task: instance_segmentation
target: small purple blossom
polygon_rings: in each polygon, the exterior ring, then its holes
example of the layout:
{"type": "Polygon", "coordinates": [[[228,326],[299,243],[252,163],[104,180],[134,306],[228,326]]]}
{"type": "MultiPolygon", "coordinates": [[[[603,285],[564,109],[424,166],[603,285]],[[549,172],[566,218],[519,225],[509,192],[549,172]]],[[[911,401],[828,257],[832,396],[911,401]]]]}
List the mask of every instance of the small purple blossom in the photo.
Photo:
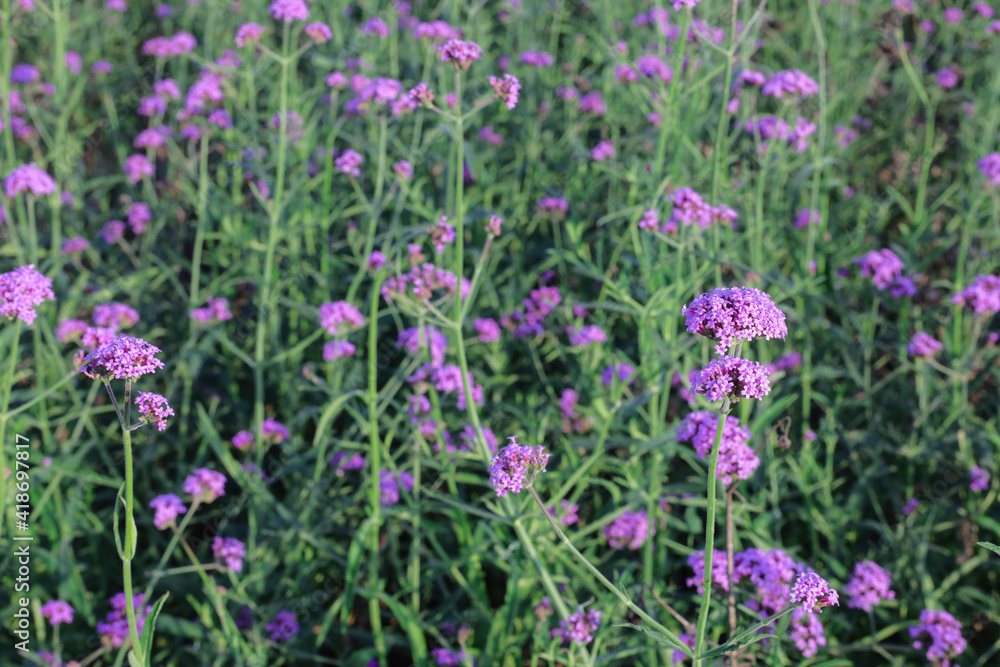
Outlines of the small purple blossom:
{"type": "Polygon", "coordinates": [[[282,610],[277,613],[274,618],[265,625],[265,631],[269,633],[269,640],[273,642],[282,642],[287,641],[295,637],[299,632],[300,627],[298,623],[294,612],[286,610],[282,610]]]}
{"type": "Polygon", "coordinates": [[[759,400],[770,393],[770,383],[766,369],[756,362],[733,356],[722,356],[709,362],[695,377],[692,388],[695,393],[704,394],[709,401],[721,400],[727,397],[734,402],[744,398],[755,398],[759,400]]]}
{"type": "Polygon", "coordinates": [[[397,474],[390,470],[381,470],[379,476],[380,499],[381,505],[388,506],[393,505],[399,502],[400,496],[400,487],[404,488],[407,492],[412,492],[414,485],[414,477],[408,472],[401,472],[397,474]]]}
{"type": "Polygon", "coordinates": [[[359,309],[345,301],[338,301],[322,304],[319,308],[319,317],[321,326],[331,335],[335,335],[339,333],[364,326],[364,318],[359,309]]]}
{"type": "Polygon", "coordinates": [[[994,275],[982,274],[975,277],[969,285],[951,298],[952,302],[957,305],[973,312],[977,315],[993,315],[1000,311],[1000,277],[994,275]]]}
{"type": "Polygon", "coordinates": [[[603,370],[601,377],[601,383],[607,387],[611,387],[617,378],[618,382],[625,384],[631,384],[635,378],[636,374],[635,368],[625,361],[621,363],[610,365],[603,370]]]}
{"type": "Polygon", "coordinates": [[[351,357],[355,355],[356,351],[356,346],[348,341],[340,340],[335,339],[327,342],[324,346],[323,353],[323,360],[327,362],[333,361],[337,359],[351,357]]]}
{"type": "Polygon", "coordinates": [[[819,87],[815,80],[798,69],[777,72],[763,84],[761,91],[766,96],[781,98],[785,95],[798,95],[804,97],[815,95],[819,92],[819,87]]]}
{"type": "Polygon", "coordinates": [[[451,39],[438,47],[438,51],[441,55],[441,62],[452,62],[458,70],[467,70],[472,62],[480,59],[482,50],[480,46],[474,42],[455,39],[451,39]]]}
{"type": "Polygon", "coordinates": [[[821,613],[824,606],[839,605],[839,597],[837,592],[830,587],[828,583],[812,570],[808,570],[799,574],[792,588],[790,602],[802,605],[803,610],[821,613]]]}
{"type": "Polygon", "coordinates": [[[155,425],[159,431],[165,430],[167,417],[174,416],[174,411],[169,405],[166,398],[158,394],[139,391],[135,401],[138,408],[141,423],[155,425]]]}
{"type": "Polygon", "coordinates": [[[153,356],[160,352],[159,348],[143,340],[128,336],[118,336],[105,345],[93,351],[87,358],[88,363],[82,370],[86,375],[106,381],[110,379],[129,379],[133,381],[143,375],[153,373],[164,366],[163,362],[153,356]]]}
{"type": "Polygon", "coordinates": [[[907,352],[911,355],[921,357],[931,357],[941,350],[943,346],[941,343],[925,332],[917,332],[913,337],[907,348],[907,352]]]}
{"type": "Polygon", "coordinates": [[[236,573],[240,573],[243,568],[243,559],[246,555],[246,549],[244,543],[234,538],[216,536],[213,540],[212,549],[214,558],[221,559],[225,561],[226,568],[236,573]]]}
{"type": "Polygon", "coordinates": [[[307,19],[309,15],[309,10],[305,0],[274,0],[270,5],[268,10],[275,20],[281,20],[287,23],[294,21],[303,21],[307,19]]]}
{"type": "Polygon", "coordinates": [[[736,342],[764,338],[768,340],[775,338],[784,339],[787,333],[784,313],[775,306],[769,295],[755,288],[716,288],[695,298],[692,303],[681,308],[689,333],[700,334],[720,342],[714,347],[717,353],[722,354],[736,342]]]}
{"type": "Polygon", "coordinates": [[[544,446],[528,446],[517,443],[517,436],[508,437],[510,443],[501,449],[493,458],[488,469],[490,475],[489,484],[500,498],[509,493],[519,493],[525,486],[530,486],[538,472],[544,472],[549,459],[549,453],[544,451],[544,446]]]}
{"type": "Polygon", "coordinates": [[[560,637],[565,644],[573,642],[583,644],[593,641],[592,633],[596,632],[600,624],[602,612],[594,610],[586,612],[581,611],[560,621],[559,628],[551,631],[551,637],[560,637]]]}
{"type": "Polygon", "coordinates": [[[35,321],[37,315],[34,309],[47,300],[54,300],[55,296],[52,287],[52,279],[46,277],[35,269],[33,264],[17,267],[12,271],[0,274],[0,316],[5,316],[11,319],[17,318],[29,326],[35,321]]]}
{"type": "Polygon", "coordinates": [[[913,645],[915,649],[922,650],[926,649],[926,656],[927,660],[941,667],[952,667],[951,660],[963,653],[967,645],[966,641],[962,636],[962,628],[961,623],[946,611],[925,609],[920,614],[919,618],[920,624],[909,628],[908,632],[914,640],[913,645]]]}
{"type": "Polygon", "coordinates": [[[970,473],[970,489],[974,491],[986,491],[989,486],[990,475],[987,471],[978,466],[974,466],[970,473]]]}
{"type": "Polygon", "coordinates": [[[873,561],[862,561],[855,564],[852,577],[843,590],[849,597],[848,607],[868,612],[882,600],[894,600],[896,595],[890,588],[891,582],[891,573],[885,570],[873,561]]]}
{"type": "Polygon", "coordinates": [[[3,182],[4,189],[7,196],[12,199],[23,192],[28,192],[37,197],[45,196],[55,193],[57,186],[55,180],[33,162],[13,168],[3,182]]]}
{"type": "Polygon", "coordinates": [[[521,86],[516,76],[509,74],[505,74],[502,79],[497,77],[491,76],[489,78],[490,83],[497,97],[507,106],[508,110],[514,109],[517,103],[521,86]]]}
{"type": "Polygon", "coordinates": [[[60,600],[50,600],[42,605],[39,611],[42,616],[48,620],[51,625],[57,626],[63,623],[72,623],[74,616],[74,608],[67,602],[60,600]]]}
{"type": "Polygon", "coordinates": [[[479,335],[478,341],[482,342],[494,342],[500,340],[500,326],[493,318],[477,318],[473,325],[475,330],[479,335]]]}
{"type": "Polygon", "coordinates": [[[627,548],[634,550],[639,549],[647,540],[651,533],[655,533],[655,529],[650,524],[646,511],[632,512],[627,510],[604,528],[604,535],[610,547],[619,550],[627,548]]]}
{"type": "Polygon", "coordinates": [[[209,503],[225,495],[225,486],[226,478],[224,474],[207,468],[194,469],[192,474],[185,478],[183,485],[183,491],[205,503],[209,503]]]}
{"type": "Polygon", "coordinates": [[[253,444],[255,440],[255,436],[252,432],[245,430],[241,430],[231,438],[231,442],[237,449],[244,450],[253,444]]]}
{"type": "Polygon", "coordinates": [[[361,174],[360,165],[364,162],[364,158],[356,151],[352,149],[347,149],[336,158],[335,165],[338,170],[357,179],[361,174]]]}

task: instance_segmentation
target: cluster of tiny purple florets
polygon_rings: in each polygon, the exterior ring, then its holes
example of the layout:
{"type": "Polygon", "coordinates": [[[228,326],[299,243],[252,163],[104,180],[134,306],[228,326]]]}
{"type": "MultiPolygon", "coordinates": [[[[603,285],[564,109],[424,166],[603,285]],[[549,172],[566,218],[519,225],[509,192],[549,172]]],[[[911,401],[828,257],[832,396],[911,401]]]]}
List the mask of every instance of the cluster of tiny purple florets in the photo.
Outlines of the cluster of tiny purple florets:
{"type": "MultiPolygon", "coordinates": [[[[747,480],[759,466],[760,460],[748,443],[751,437],[749,429],[740,425],[738,418],[728,417],[725,422],[719,450],[716,475],[726,486],[737,480],[747,480]]],[[[699,411],[690,413],[680,422],[676,437],[678,442],[691,441],[700,459],[710,455],[716,433],[718,416],[708,412],[699,411]]]]}
{"type": "Polygon", "coordinates": [[[207,297],[208,306],[192,310],[188,313],[191,318],[207,324],[230,320],[233,316],[229,309],[228,300],[224,298],[207,297]]]}
{"type": "Polygon", "coordinates": [[[234,538],[216,536],[213,540],[212,548],[214,558],[224,560],[227,568],[233,572],[240,573],[243,567],[243,559],[246,554],[246,548],[244,543],[234,538]]]}
{"type": "Polygon", "coordinates": [[[920,650],[925,650],[927,660],[941,667],[952,667],[952,659],[964,652],[968,642],[962,637],[961,623],[947,612],[940,610],[923,609],[919,617],[920,624],[909,628],[909,635],[914,639],[913,648],[920,650]]]}
{"type": "Polygon", "coordinates": [[[810,570],[799,574],[792,588],[790,602],[802,605],[803,609],[817,613],[821,613],[824,606],[839,605],[839,597],[837,591],[831,588],[825,580],[813,571],[810,570]]]}
{"type": "Polygon", "coordinates": [[[183,491],[206,503],[225,495],[225,486],[226,478],[224,474],[204,467],[196,470],[183,481],[183,491]]]}
{"type": "Polygon", "coordinates": [[[530,485],[537,473],[544,471],[549,459],[549,453],[544,451],[544,447],[517,444],[517,436],[510,436],[508,445],[502,448],[493,458],[488,468],[490,475],[489,484],[500,498],[509,493],[518,493],[526,486],[530,485]]]}
{"type": "Polygon", "coordinates": [[[767,369],[756,362],[739,357],[729,356],[722,356],[709,362],[697,375],[692,388],[695,393],[704,394],[707,400],[714,402],[729,397],[733,402],[744,398],[761,399],[770,393],[770,383],[767,369]]]}
{"type": "MultiPolygon", "coordinates": [[[[106,615],[106,620],[97,624],[97,632],[102,635],[102,642],[109,643],[112,647],[119,648],[129,639],[130,633],[126,610],[127,604],[125,592],[112,596],[111,602],[112,610],[106,615]]],[[[140,593],[133,595],[133,605],[137,629],[141,637],[146,616],[151,612],[152,608],[148,606],[142,606],[146,596],[140,593]]]]}
{"type": "Polygon", "coordinates": [[[898,297],[905,295],[912,296],[917,293],[912,278],[903,276],[904,263],[891,249],[885,248],[880,250],[873,250],[853,260],[860,268],[862,276],[871,277],[876,288],[882,290],[889,290],[892,295],[898,297]]]}
{"type": "Polygon", "coordinates": [[[910,355],[918,357],[931,357],[942,349],[942,344],[930,335],[924,332],[916,332],[907,347],[907,351],[910,355]]]}
{"type": "Polygon", "coordinates": [[[862,561],[855,564],[852,577],[843,590],[849,597],[848,607],[868,612],[881,601],[895,599],[895,592],[891,590],[891,573],[885,570],[873,561],[862,561]]]}
{"type": "Polygon", "coordinates": [[[1000,311],[1000,277],[994,275],[982,274],[975,277],[968,286],[952,297],[952,302],[973,312],[977,315],[993,315],[1000,311]]]}
{"type": "Polygon", "coordinates": [[[610,547],[619,550],[627,548],[634,550],[639,549],[656,530],[649,523],[647,512],[643,510],[636,512],[627,510],[604,528],[604,535],[610,547]]]}
{"type": "Polygon", "coordinates": [[[459,70],[467,70],[473,61],[480,59],[482,50],[480,46],[474,42],[455,39],[450,39],[438,47],[442,62],[452,62],[459,70]]]}
{"type": "Polygon", "coordinates": [[[153,373],[165,365],[153,355],[160,353],[160,349],[143,340],[128,336],[118,336],[105,345],[93,351],[87,358],[88,363],[81,371],[89,376],[103,380],[116,379],[126,379],[135,380],[142,375],[153,373]]]}
{"type": "Polygon", "coordinates": [[[601,620],[601,611],[593,610],[585,612],[581,611],[559,622],[559,629],[553,629],[550,634],[551,638],[560,637],[565,644],[573,642],[584,644],[593,640],[592,634],[597,631],[601,620]]]}
{"type": "Polygon", "coordinates": [[[29,325],[33,324],[36,317],[35,307],[39,306],[46,300],[54,300],[55,296],[52,290],[52,279],[46,277],[35,269],[33,265],[26,265],[0,275],[0,316],[5,316],[11,319],[17,318],[29,325]]]}
{"type": "Polygon", "coordinates": [[[186,513],[188,508],[183,503],[182,499],[178,496],[174,494],[164,494],[153,498],[148,505],[154,510],[154,525],[157,529],[162,530],[166,528],[175,520],[178,515],[186,513]]]}
{"type": "Polygon", "coordinates": [[[141,415],[140,419],[142,423],[155,425],[160,432],[166,429],[166,421],[168,417],[174,416],[174,411],[170,406],[166,398],[158,394],[140,391],[137,396],[135,402],[138,407],[138,411],[141,415]]]}
{"type": "Polygon", "coordinates": [[[718,288],[699,296],[682,309],[688,332],[700,334],[718,341],[715,350],[722,355],[733,343],[760,338],[785,338],[787,331],[784,313],[776,307],[769,296],[760,290],[748,287],[718,288]]]}

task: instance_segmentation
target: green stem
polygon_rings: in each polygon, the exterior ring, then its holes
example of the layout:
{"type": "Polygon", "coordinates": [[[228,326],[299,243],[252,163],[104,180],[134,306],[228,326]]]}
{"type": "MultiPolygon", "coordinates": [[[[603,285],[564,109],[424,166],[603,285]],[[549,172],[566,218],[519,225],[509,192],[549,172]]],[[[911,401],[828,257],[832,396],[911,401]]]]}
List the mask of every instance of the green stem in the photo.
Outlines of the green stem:
{"type": "MultiPolygon", "coordinates": [[[[710,457],[708,474],[707,495],[706,542],[704,565],[703,589],[701,607],[697,626],[695,656],[701,655],[705,643],[707,628],[707,622],[711,599],[712,569],[712,562],[715,527],[716,501],[716,477],[718,458],[726,417],[730,409],[729,399],[726,398],[720,411],[715,438],[710,457]]],[[[693,662],[696,667],[699,662],[697,656],[693,662]]]]}
{"type": "Polygon", "coordinates": [[[21,331],[21,319],[16,320],[9,360],[9,367],[3,384],[0,388],[3,398],[0,408],[0,536],[2,536],[3,529],[6,518],[6,476],[3,472],[5,461],[4,453],[7,421],[11,415],[7,410],[12,392],[14,371],[16,367],[19,339],[21,331]]]}
{"type": "Polygon", "coordinates": [[[671,631],[652,618],[649,614],[635,604],[609,580],[580,552],[576,548],[561,529],[546,508],[543,502],[533,487],[529,486],[528,489],[532,497],[546,518],[561,540],[581,564],[597,578],[599,582],[617,597],[625,605],[651,626],[675,644],[675,648],[689,657],[693,655],[690,649],[671,631]]]}
{"type": "Polygon", "coordinates": [[[371,523],[369,553],[369,582],[372,588],[369,600],[369,614],[377,655],[381,666],[386,667],[386,653],[385,640],[382,634],[380,610],[377,593],[379,578],[378,574],[381,501],[379,480],[381,464],[381,456],[378,423],[377,355],[379,302],[383,268],[375,277],[372,287],[369,314],[368,349],[368,389],[367,396],[370,444],[369,509],[371,523]]]}
{"type": "Polygon", "coordinates": [[[132,555],[136,547],[133,543],[132,525],[134,525],[133,510],[134,497],[133,492],[133,465],[131,443],[131,433],[127,426],[129,422],[130,412],[131,380],[126,379],[125,383],[124,404],[124,419],[122,426],[125,463],[125,479],[126,487],[125,510],[126,516],[125,539],[123,566],[124,590],[126,598],[126,611],[133,648],[140,662],[144,662],[137,626],[133,597],[131,565],[132,555]]]}

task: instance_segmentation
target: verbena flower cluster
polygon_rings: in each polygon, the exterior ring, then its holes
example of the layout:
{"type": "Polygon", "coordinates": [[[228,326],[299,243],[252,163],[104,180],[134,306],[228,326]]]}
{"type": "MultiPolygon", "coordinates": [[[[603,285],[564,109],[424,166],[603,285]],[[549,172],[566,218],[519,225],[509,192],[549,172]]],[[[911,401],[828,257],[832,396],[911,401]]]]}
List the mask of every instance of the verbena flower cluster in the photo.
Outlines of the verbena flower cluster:
{"type": "Polygon", "coordinates": [[[544,472],[549,459],[549,453],[544,451],[544,446],[521,445],[517,441],[517,436],[510,436],[508,445],[502,448],[493,458],[488,469],[490,475],[489,480],[490,487],[494,489],[498,497],[502,497],[508,493],[518,493],[525,487],[531,484],[538,472],[544,472]]]}
{"type": "Polygon", "coordinates": [[[55,296],[52,290],[52,279],[46,277],[36,270],[33,265],[29,264],[0,275],[0,316],[5,316],[11,319],[17,318],[29,326],[33,324],[37,316],[35,308],[47,300],[54,300],[55,296]]]}
{"type": "Polygon", "coordinates": [[[626,510],[619,516],[604,528],[604,536],[613,549],[621,550],[627,548],[633,550],[639,549],[656,530],[649,523],[647,512],[643,510],[636,512],[626,510]]]}
{"type": "MultiPolygon", "coordinates": [[[[760,460],[748,443],[751,437],[750,430],[740,424],[736,417],[726,417],[719,451],[716,475],[726,486],[736,481],[748,479],[759,466],[760,460]]],[[[710,454],[715,439],[718,416],[712,413],[699,411],[690,413],[683,419],[678,427],[676,438],[678,442],[691,441],[700,459],[710,454]]]]}
{"type": "Polygon", "coordinates": [[[153,373],[165,365],[153,355],[159,354],[160,349],[143,340],[128,336],[117,336],[106,345],[95,350],[86,358],[87,364],[82,370],[88,376],[106,381],[112,379],[127,379],[135,381],[142,375],[153,373]]]}
{"type": "Polygon", "coordinates": [[[717,288],[699,296],[682,308],[687,329],[691,333],[700,334],[718,341],[715,349],[718,354],[724,354],[729,347],[737,342],[763,338],[769,340],[773,338],[785,339],[787,329],[784,313],[776,307],[767,294],[755,288],[744,287],[740,288],[717,288]]]}
{"type": "Polygon", "coordinates": [[[873,561],[862,561],[855,564],[852,577],[843,590],[849,597],[848,607],[868,612],[876,605],[883,600],[895,600],[895,592],[891,590],[891,573],[885,570],[873,561]]]}
{"type": "Polygon", "coordinates": [[[908,629],[915,649],[923,650],[928,661],[941,667],[953,667],[952,660],[964,652],[968,642],[962,636],[961,625],[952,615],[945,611],[925,609],[919,615],[919,624],[908,629]]]}

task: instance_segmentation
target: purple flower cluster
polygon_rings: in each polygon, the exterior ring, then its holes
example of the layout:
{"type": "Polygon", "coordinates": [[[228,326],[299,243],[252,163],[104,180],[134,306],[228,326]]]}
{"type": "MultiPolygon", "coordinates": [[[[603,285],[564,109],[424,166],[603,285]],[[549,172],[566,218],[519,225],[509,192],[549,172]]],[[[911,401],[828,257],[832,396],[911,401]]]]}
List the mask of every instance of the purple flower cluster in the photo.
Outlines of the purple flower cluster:
{"type": "Polygon", "coordinates": [[[233,572],[240,573],[243,567],[243,559],[246,554],[245,544],[239,540],[232,538],[215,536],[213,540],[212,547],[214,558],[224,560],[227,568],[233,572]]]}
{"type": "Polygon", "coordinates": [[[558,629],[553,629],[550,634],[551,638],[560,637],[565,644],[573,642],[584,644],[593,640],[592,633],[596,632],[600,624],[601,618],[601,612],[596,610],[585,612],[581,611],[569,616],[566,620],[561,620],[558,629]]]}
{"type": "MultiPolygon", "coordinates": [[[[111,598],[110,603],[113,610],[107,614],[105,622],[98,622],[96,631],[102,635],[102,642],[108,643],[115,648],[120,648],[129,638],[130,633],[126,611],[127,601],[126,594],[122,591],[111,598]]],[[[133,606],[137,628],[140,636],[147,616],[153,608],[143,605],[146,596],[142,593],[133,595],[133,606]]]]}
{"type": "Polygon", "coordinates": [[[334,163],[335,167],[343,173],[358,179],[361,175],[360,165],[364,162],[364,158],[356,151],[352,149],[347,149],[337,157],[334,163]]]}
{"type": "Polygon", "coordinates": [[[173,410],[170,406],[166,398],[158,394],[139,391],[135,401],[138,408],[141,423],[155,425],[159,431],[166,430],[166,419],[175,414],[173,410]]]}
{"type": "Polygon", "coordinates": [[[970,489],[974,491],[985,491],[988,489],[989,485],[990,476],[988,472],[978,466],[974,466],[971,470],[970,475],[970,489]]]}
{"type": "Polygon", "coordinates": [[[808,570],[799,574],[792,588],[790,599],[791,603],[800,604],[804,610],[822,614],[822,608],[826,606],[839,605],[839,597],[837,592],[830,587],[828,583],[812,570],[808,570]]]}
{"type": "Polygon", "coordinates": [[[670,197],[673,207],[669,221],[659,230],[664,233],[675,233],[681,224],[688,226],[696,224],[703,229],[717,223],[728,223],[734,228],[738,216],[734,210],[725,205],[715,206],[708,205],[698,193],[690,188],[682,187],[675,190],[670,197]]]}
{"type": "Polygon", "coordinates": [[[639,549],[647,540],[651,533],[655,533],[655,528],[650,525],[646,511],[642,510],[635,512],[627,510],[604,528],[604,536],[611,548],[619,550],[627,548],[634,550],[639,549]]]}
{"type": "Polygon", "coordinates": [[[796,95],[804,97],[815,95],[819,92],[819,87],[815,80],[798,69],[777,72],[764,82],[761,91],[766,96],[781,98],[785,95],[796,95]]]}
{"type": "Polygon", "coordinates": [[[791,612],[791,619],[789,636],[805,658],[814,657],[818,652],[819,647],[826,646],[827,642],[824,633],[824,627],[816,614],[799,607],[791,612]]]}
{"type": "Polygon", "coordinates": [[[536,67],[546,67],[550,66],[554,63],[554,59],[549,53],[542,51],[524,51],[520,57],[520,61],[524,64],[536,67]]]}
{"type": "Polygon", "coordinates": [[[578,514],[579,510],[579,506],[566,500],[562,500],[558,512],[555,506],[551,506],[547,508],[548,513],[558,518],[561,525],[566,526],[574,525],[578,522],[579,518],[578,514]]]}
{"type": "Polygon", "coordinates": [[[63,623],[72,623],[75,611],[73,607],[67,602],[60,600],[50,600],[41,606],[40,610],[40,614],[49,621],[51,625],[56,626],[63,623]]]}
{"type": "Polygon", "coordinates": [[[138,323],[140,318],[136,310],[126,304],[114,302],[110,303],[99,304],[94,307],[92,318],[93,323],[97,326],[110,328],[116,330],[128,328],[138,323]]]}
{"type": "MultiPolygon", "coordinates": [[[[727,486],[735,481],[748,479],[759,466],[760,461],[753,449],[747,444],[751,437],[750,431],[744,426],[740,426],[738,418],[728,417],[723,428],[723,433],[720,445],[716,476],[727,486]]],[[[676,438],[678,442],[691,441],[700,459],[710,454],[714,441],[717,425],[717,416],[712,413],[701,411],[688,414],[679,424],[676,438]]]]}
{"type": "Polygon", "coordinates": [[[1000,311],[1000,277],[994,275],[982,274],[975,277],[969,285],[951,298],[952,302],[973,312],[977,315],[993,315],[1000,311]]]}
{"type": "Polygon", "coordinates": [[[186,477],[183,483],[183,491],[205,503],[209,503],[220,497],[225,495],[225,486],[226,478],[224,474],[207,468],[194,469],[194,473],[186,477]]]}
{"type": "MultiPolygon", "coordinates": [[[[718,550],[713,550],[712,559],[712,583],[725,591],[730,591],[730,583],[728,575],[727,558],[726,553],[718,550]]],[[[705,550],[689,554],[687,561],[688,565],[692,567],[694,574],[686,580],[686,586],[695,586],[699,595],[703,593],[704,587],[705,550]]]]}
{"type": "Polygon", "coordinates": [[[300,627],[297,621],[296,614],[288,610],[282,610],[277,613],[274,618],[265,625],[265,631],[269,633],[269,639],[273,642],[280,642],[287,641],[295,637],[299,632],[300,627]]]}
{"type": "Polygon", "coordinates": [[[695,379],[693,389],[697,393],[704,394],[709,401],[717,401],[727,397],[734,402],[744,398],[752,398],[761,399],[770,393],[770,384],[767,370],[758,363],[738,357],[723,356],[714,359],[700,371],[695,379]]]}
{"type": "Polygon", "coordinates": [[[634,381],[636,374],[635,368],[626,362],[610,365],[603,370],[601,377],[601,382],[605,387],[612,387],[617,377],[618,382],[629,385],[634,381]]]}
{"type": "Polygon", "coordinates": [[[400,487],[404,488],[408,492],[412,492],[414,485],[414,477],[408,472],[403,471],[397,474],[390,470],[381,470],[379,476],[380,501],[383,506],[390,506],[398,503],[400,498],[400,487]]]}
{"type": "MultiPolygon", "coordinates": [[[[381,295],[390,303],[394,298],[406,294],[419,301],[428,301],[433,295],[433,291],[442,290],[449,296],[454,296],[458,289],[459,282],[454,273],[437,267],[431,263],[425,263],[414,266],[407,272],[399,276],[392,276],[387,278],[381,290],[381,295]]],[[[467,278],[461,277],[461,299],[466,299],[471,289],[471,285],[467,278]]]]}
{"type": "Polygon", "coordinates": [[[148,505],[154,510],[154,525],[157,529],[162,530],[170,526],[175,520],[178,515],[186,513],[188,508],[183,503],[181,498],[174,494],[164,494],[153,498],[148,505]]]}
{"type": "Polygon", "coordinates": [[[455,39],[450,39],[438,47],[438,51],[441,55],[441,62],[452,62],[458,70],[467,70],[473,61],[480,60],[482,51],[480,46],[474,42],[455,39]]]}
{"type": "Polygon", "coordinates": [[[153,373],[164,366],[163,362],[153,356],[160,352],[159,348],[143,340],[128,336],[118,336],[105,345],[93,351],[86,359],[87,365],[82,368],[82,372],[90,377],[106,381],[113,379],[128,379],[134,381],[142,375],[153,373]]]}
{"type": "Polygon", "coordinates": [[[968,642],[962,637],[962,630],[961,623],[950,614],[942,610],[923,609],[919,617],[920,624],[909,628],[909,634],[914,640],[913,645],[914,649],[922,650],[926,649],[926,658],[936,666],[945,667],[952,667],[952,659],[964,652],[968,642]]]}
{"type": "Polygon", "coordinates": [[[228,300],[224,298],[207,297],[208,306],[192,310],[188,313],[191,318],[207,324],[230,320],[233,316],[229,309],[228,300]]]}
{"type": "MultiPolygon", "coordinates": [[[[457,393],[457,406],[460,410],[466,408],[466,395],[461,370],[458,366],[452,364],[442,365],[436,367],[430,364],[424,364],[412,375],[407,378],[408,382],[417,386],[418,391],[422,391],[427,384],[433,384],[436,390],[442,394],[457,393]]],[[[484,402],[483,389],[482,385],[475,384],[472,372],[469,370],[467,377],[474,403],[481,406],[484,402]]]]}
{"type": "Polygon", "coordinates": [[[36,317],[35,307],[40,305],[46,300],[54,300],[55,296],[52,287],[52,279],[46,277],[35,269],[33,263],[0,275],[0,316],[5,316],[11,319],[17,318],[28,325],[32,325],[36,317]]]}
{"type": "Polygon", "coordinates": [[[352,471],[364,469],[365,464],[365,458],[359,453],[351,454],[342,451],[335,454],[328,463],[335,469],[335,474],[339,477],[343,477],[347,471],[352,471]]]}
{"type": "Polygon", "coordinates": [[[305,0],[274,0],[270,5],[268,9],[269,13],[277,20],[281,20],[287,23],[294,21],[303,21],[307,19],[309,15],[308,7],[305,0]]]}
{"type": "Polygon", "coordinates": [[[364,318],[359,309],[345,301],[338,301],[322,304],[319,308],[319,317],[321,326],[331,335],[335,335],[339,333],[364,326],[364,318]]]}
{"type": "Polygon", "coordinates": [[[808,137],[816,132],[817,126],[804,118],[798,117],[793,128],[784,120],[772,115],[764,115],[755,120],[749,120],[745,122],[744,127],[745,131],[758,136],[762,139],[760,148],[763,153],[768,151],[771,139],[784,141],[798,153],[805,151],[809,146],[808,137]]]}
{"type": "Polygon", "coordinates": [[[493,318],[477,318],[473,324],[475,330],[479,336],[478,338],[479,342],[494,342],[499,340],[501,331],[500,326],[493,318]]]}
{"type": "Polygon", "coordinates": [[[517,436],[507,437],[510,443],[501,449],[493,458],[488,468],[490,474],[489,481],[490,487],[494,489],[498,497],[502,497],[508,493],[518,493],[526,486],[530,486],[538,472],[544,472],[549,459],[549,453],[544,451],[544,446],[521,445],[517,441],[517,436]]]}
{"type": "Polygon", "coordinates": [[[1000,187],[1000,153],[993,152],[978,160],[976,164],[981,173],[985,176],[992,186],[1000,187]]]}
{"type": "Polygon", "coordinates": [[[759,289],[745,288],[717,288],[698,296],[682,309],[687,329],[690,333],[700,334],[719,341],[714,350],[721,355],[736,342],[764,338],[768,340],[775,338],[784,339],[787,333],[784,313],[776,307],[770,297],[759,289]]]}
{"type": "Polygon", "coordinates": [[[563,197],[544,197],[537,200],[536,204],[540,212],[550,217],[555,220],[562,220],[568,210],[568,203],[563,197]]]}
{"type": "Polygon", "coordinates": [[[543,335],[545,320],[559,305],[562,301],[562,296],[558,288],[554,286],[542,286],[530,292],[529,297],[522,301],[523,308],[502,316],[499,324],[512,332],[514,338],[523,338],[543,335]]]}
{"type": "Polygon", "coordinates": [[[860,265],[861,275],[865,277],[871,277],[876,288],[882,290],[889,289],[893,294],[898,296],[900,291],[907,293],[913,282],[902,276],[904,265],[901,259],[890,249],[885,248],[881,250],[873,250],[853,260],[853,263],[860,265]]]}
{"type": "Polygon", "coordinates": [[[750,605],[767,615],[776,613],[788,604],[791,592],[790,586],[797,573],[802,572],[803,566],[795,561],[781,549],[773,549],[766,551],[753,548],[734,555],[734,585],[745,579],[754,585],[757,600],[752,600],[750,605]]]}
{"type": "Polygon", "coordinates": [[[505,74],[502,79],[497,77],[491,76],[489,78],[490,83],[497,97],[511,110],[516,106],[519,96],[519,92],[521,87],[518,78],[510,74],[505,74]]]}
{"type": "Polygon", "coordinates": [[[4,190],[7,196],[12,199],[23,192],[28,192],[37,197],[53,194],[57,187],[55,180],[33,162],[16,167],[11,172],[3,181],[4,190]]]}
{"type": "Polygon", "coordinates": [[[569,337],[569,343],[573,346],[586,346],[597,343],[602,343],[607,341],[607,335],[598,324],[582,325],[579,329],[571,326],[567,328],[567,333],[569,337]]]}
{"type": "Polygon", "coordinates": [[[817,225],[817,226],[821,224],[821,215],[818,210],[810,209],[803,209],[797,213],[795,220],[795,226],[798,230],[806,227],[810,224],[817,225]]]}
{"type": "Polygon", "coordinates": [[[895,592],[890,589],[891,581],[891,573],[885,570],[873,561],[862,561],[855,564],[852,577],[843,590],[850,597],[848,607],[868,612],[882,600],[895,600],[895,592]]]}
{"type": "Polygon", "coordinates": [[[412,354],[416,355],[423,349],[429,347],[430,351],[430,365],[435,368],[443,365],[448,343],[447,337],[437,329],[426,324],[422,329],[418,327],[408,328],[400,332],[397,341],[397,346],[405,348],[412,354]]]}
{"type": "Polygon", "coordinates": [[[942,349],[942,344],[930,335],[924,332],[916,332],[907,347],[907,352],[911,355],[919,357],[931,357],[942,349]]]}
{"type": "Polygon", "coordinates": [[[562,393],[559,400],[560,410],[562,418],[562,431],[567,434],[572,432],[581,433],[586,433],[593,427],[593,418],[582,416],[577,410],[579,395],[574,389],[566,388],[562,393]]]}

